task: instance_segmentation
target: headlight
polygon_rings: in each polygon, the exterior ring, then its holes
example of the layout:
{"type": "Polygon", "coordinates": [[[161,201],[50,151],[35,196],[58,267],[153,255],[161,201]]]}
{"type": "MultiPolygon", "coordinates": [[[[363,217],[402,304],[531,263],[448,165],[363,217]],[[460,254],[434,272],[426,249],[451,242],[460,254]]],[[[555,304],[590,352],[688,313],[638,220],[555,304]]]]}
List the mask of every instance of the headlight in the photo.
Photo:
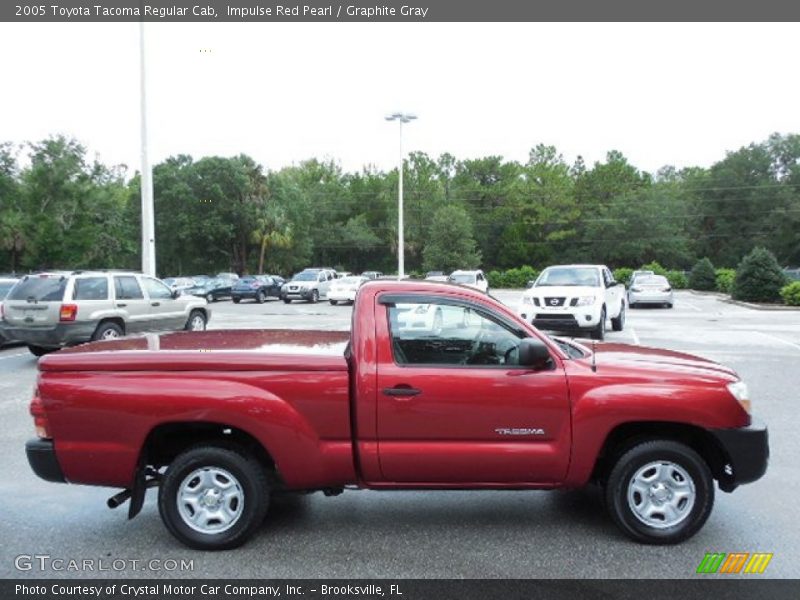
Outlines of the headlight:
{"type": "Polygon", "coordinates": [[[526,304],[533,305],[533,298],[530,296],[523,296],[522,299],[522,304],[526,304]]]}
{"type": "Polygon", "coordinates": [[[583,297],[579,297],[575,306],[589,306],[594,304],[596,300],[596,296],[585,296],[583,297]]]}
{"type": "Polygon", "coordinates": [[[751,404],[748,387],[742,380],[728,384],[727,388],[733,397],[739,402],[746,412],[750,413],[751,409],[751,404]]]}

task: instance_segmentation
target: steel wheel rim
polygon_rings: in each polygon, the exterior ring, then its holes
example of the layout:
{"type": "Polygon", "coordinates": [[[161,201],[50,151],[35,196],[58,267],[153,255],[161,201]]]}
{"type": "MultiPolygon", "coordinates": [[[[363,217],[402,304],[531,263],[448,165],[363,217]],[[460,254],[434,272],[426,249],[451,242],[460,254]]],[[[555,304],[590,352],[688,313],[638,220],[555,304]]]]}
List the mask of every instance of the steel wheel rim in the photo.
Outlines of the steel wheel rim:
{"type": "Polygon", "coordinates": [[[179,515],[184,523],[195,531],[206,534],[217,534],[226,531],[235,525],[243,514],[244,506],[244,491],[238,480],[227,470],[217,467],[203,467],[195,470],[182,481],[179,487],[176,501],[179,515]]]}
{"type": "Polygon", "coordinates": [[[689,517],[696,501],[696,490],[693,480],[684,467],[671,461],[660,460],[648,463],[637,470],[631,478],[628,485],[627,496],[628,505],[633,515],[641,522],[650,527],[664,529],[676,526],[689,517]]]}
{"type": "Polygon", "coordinates": [[[112,329],[106,329],[108,330],[104,331],[101,337],[102,340],[112,340],[117,339],[121,336],[120,335],[116,330],[112,329]]]}
{"type": "Polygon", "coordinates": [[[197,315],[192,318],[190,325],[190,329],[193,331],[203,331],[205,324],[204,320],[201,316],[197,315]]]}

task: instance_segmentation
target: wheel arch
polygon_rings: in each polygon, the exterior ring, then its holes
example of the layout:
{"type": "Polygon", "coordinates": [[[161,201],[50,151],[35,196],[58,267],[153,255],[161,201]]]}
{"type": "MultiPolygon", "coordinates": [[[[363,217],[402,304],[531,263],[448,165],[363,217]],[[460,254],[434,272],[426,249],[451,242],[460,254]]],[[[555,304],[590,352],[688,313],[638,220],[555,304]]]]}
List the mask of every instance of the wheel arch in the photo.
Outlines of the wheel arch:
{"type": "Polygon", "coordinates": [[[94,330],[93,337],[97,332],[104,324],[109,323],[113,323],[121,328],[123,335],[126,333],[127,329],[126,324],[124,320],[121,316],[111,316],[107,317],[104,317],[99,320],[94,330]]]}

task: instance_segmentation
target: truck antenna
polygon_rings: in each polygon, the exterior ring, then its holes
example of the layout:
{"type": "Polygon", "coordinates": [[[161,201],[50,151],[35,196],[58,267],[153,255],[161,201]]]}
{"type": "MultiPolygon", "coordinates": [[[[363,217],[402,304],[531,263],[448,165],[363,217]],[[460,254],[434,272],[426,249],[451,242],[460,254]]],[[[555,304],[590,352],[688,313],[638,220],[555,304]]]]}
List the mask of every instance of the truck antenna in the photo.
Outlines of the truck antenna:
{"type": "Polygon", "coordinates": [[[592,371],[596,373],[597,372],[596,357],[596,340],[592,340],[592,360],[591,367],[592,371]]]}

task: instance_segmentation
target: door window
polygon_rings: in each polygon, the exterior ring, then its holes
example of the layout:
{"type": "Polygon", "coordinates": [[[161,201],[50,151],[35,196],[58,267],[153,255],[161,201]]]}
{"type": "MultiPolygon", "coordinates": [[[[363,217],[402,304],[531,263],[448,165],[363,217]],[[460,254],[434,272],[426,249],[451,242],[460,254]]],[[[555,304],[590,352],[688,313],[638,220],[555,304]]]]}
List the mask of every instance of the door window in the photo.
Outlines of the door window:
{"type": "Polygon", "coordinates": [[[443,304],[410,303],[387,306],[394,359],[398,365],[509,366],[518,365],[518,346],[521,338],[487,314],[466,306],[443,304]]]}
{"type": "Polygon", "coordinates": [[[108,277],[90,277],[88,278],[79,278],[75,280],[73,294],[73,299],[77,301],[80,300],[108,300],[108,277]]]}
{"type": "Polygon", "coordinates": [[[123,276],[121,277],[115,277],[115,291],[117,300],[130,300],[143,299],[142,291],[136,278],[131,276],[123,276]]]}
{"type": "Polygon", "coordinates": [[[142,278],[142,283],[150,298],[151,299],[172,299],[172,292],[166,285],[159,281],[149,278],[142,278]]]}

